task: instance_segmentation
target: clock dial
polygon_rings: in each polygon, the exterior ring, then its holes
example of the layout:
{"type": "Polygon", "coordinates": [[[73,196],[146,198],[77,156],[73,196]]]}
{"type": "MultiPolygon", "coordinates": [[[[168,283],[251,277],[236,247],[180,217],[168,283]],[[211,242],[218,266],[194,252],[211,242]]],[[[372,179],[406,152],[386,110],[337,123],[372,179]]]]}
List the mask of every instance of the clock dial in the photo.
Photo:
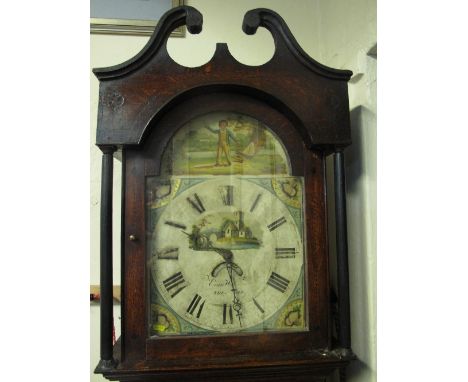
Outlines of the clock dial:
{"type": "MultiPolygon", "coordinates": [[[[180,322],[180,334],[275,330],[278,317],[293,298],[304,302],[303,277],[304,261],[302,233],[303,227],[302,209],[289,206],[279,197],[272,186],[272,178],[250,178],[239,176],[200,178],[181,178],[179,192],[164,206],[151,209],[148,242],[152,302],[173,313],[180,322]]],[[[297,187],[302,187],[301,178],[293,178],[297,187]]],[[[305,329],[305,324],[296,325],[295,329],[305,329]]],[[[160,335],[171,333],[152,330],[160,335]]],[[[161,327],[152,322],[151,328],[161,327]]],[[[283,177],[284,181],[292,177],[283,177]]],[[[153,177],[152,184],[157,184],[153,177]]]]}

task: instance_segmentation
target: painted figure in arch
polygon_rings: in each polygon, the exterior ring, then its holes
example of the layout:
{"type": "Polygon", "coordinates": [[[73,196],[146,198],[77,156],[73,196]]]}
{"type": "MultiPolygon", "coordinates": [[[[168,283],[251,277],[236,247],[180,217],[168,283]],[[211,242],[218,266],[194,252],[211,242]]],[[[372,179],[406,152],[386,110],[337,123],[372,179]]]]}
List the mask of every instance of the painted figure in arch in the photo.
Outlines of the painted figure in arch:
{"type": "Polygon", "coordinates": [[[218,134],[218,142],[217,151],[216,162],[215,166],[223,166],[221,162],[222,157],[223,153],[227,162],[224,166],[230,166],[232,162],[230,152],[230,142],[231,138],[234,142],[238,142],[237,141],[234,135],[228,128],[228,124],[227,120],[219,120],[219,129],[214,129],[207,125],[204,127],[213,133],[218,134]]]}

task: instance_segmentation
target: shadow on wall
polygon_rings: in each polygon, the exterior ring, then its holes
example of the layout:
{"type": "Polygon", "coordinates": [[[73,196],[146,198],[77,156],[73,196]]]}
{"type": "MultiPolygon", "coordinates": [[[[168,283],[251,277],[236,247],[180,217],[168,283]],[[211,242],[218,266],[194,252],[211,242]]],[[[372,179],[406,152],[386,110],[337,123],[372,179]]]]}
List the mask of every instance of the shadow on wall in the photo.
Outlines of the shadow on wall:
{"type": "Polygon", "coordinates": [[[374,112],[363,106],[359,106],[351,111],[351,131],[352,145],[347,148],[345,152],[348,202],[347,206],[349,222],[348,231],[351,313],[352,341],[352,347],[358,359],[347,368],[347,382],[370,382],[375,380],[373,361],[375,357],[375,339],[373,335],[374,317],[375,303],[373,299],[374,293],[369,288],[375,288],[375,284],[371,281],[374,277],[375,250],[369,242],[369,237],[375,234],[375,228],[371,225],[376,221],[372,217],[375,213],[374,199],[370,194],[372,186],[375,182],[376,117],[374,112]]]}
{"type": "MultiPolygon", "coordinates": [[[[358,359],[352,362],[346,370],[346,382],[372,382],[376,381],[375,366],[375,348],[374,325],[375,309],[374,292],[370,289],[375,287],[373,280],[375,269],[375,248],[369,242],[368,238],[375,234],[375,229],[369,228],[373,220],[371,216],[375,215],[374,199],[369,198],[369,191],[375,181],[376,116],[373,111],[363,106],[358,106],[350,112],[352,145],[345,149],[345,157],[347,192],[348,238],[351,315],[352,348],[358,359]]],[[[336,290],[336,251],[333,238],[335,234],[334,219],[334,205],[332,197],[329,201],[330,227],[330,268],[332,284],[336,290]]],[[[328,185],[334,188],[333,179],[333,163],[330,159],[327,165],[327,179],[328,185]]],[[[329,382],[341,382],[338,371],[330,377],[329,382]]]]}
{"type": "Polygon", "coordinates": [[[375,139],[369,140],[370,137],[375,137],[376,121],[375,113],[362,105],[355,108],[350,112],[351,132],[351,136],[352,144],[345,150],[347,191],[351,193],[356,193],[361,176],[364,172],[365,160],[375,160],[375,158],[369,158],[369,149],[368,145],[376,145],[375,139]]]}

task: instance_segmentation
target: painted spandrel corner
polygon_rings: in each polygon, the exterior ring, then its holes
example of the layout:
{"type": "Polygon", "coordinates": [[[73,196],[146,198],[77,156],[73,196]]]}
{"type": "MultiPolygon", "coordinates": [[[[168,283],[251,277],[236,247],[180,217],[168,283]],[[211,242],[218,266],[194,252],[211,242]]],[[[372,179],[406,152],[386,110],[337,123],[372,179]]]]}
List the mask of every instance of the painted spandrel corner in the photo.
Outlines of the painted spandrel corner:
{"type": "Polygon", "coordinates": [[[176,133],[163,157],[162,174],[167,175],[273,175],[290,174],[290,164],[284,148],[277,137],[263,124],[259,121],[246,115],[226,112],[216,112],[195,118],[186,124],[176,133]]]}

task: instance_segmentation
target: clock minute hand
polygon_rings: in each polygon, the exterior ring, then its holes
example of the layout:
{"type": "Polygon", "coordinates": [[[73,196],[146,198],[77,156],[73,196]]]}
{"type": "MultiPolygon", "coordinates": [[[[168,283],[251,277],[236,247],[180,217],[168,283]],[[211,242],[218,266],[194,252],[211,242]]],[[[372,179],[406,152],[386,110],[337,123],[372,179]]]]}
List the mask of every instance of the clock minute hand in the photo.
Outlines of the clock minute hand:
{"type": "MultiPolygon", "coordinates": [[[[231,290],[233,294],[233,308],[236,312],[236,314],[239,320],[240,327],[242,327],[242,318],[241,320],[242,315],[241,310],[242,306],[237,296],[237,292],[238,292],[236,288],[235,279],[232,274],[233,268],[233,263],[226,263],[226,265],[230,280],[232,289],[231,290]]],[[[237,265],[234,266],[238,267],[237,265]]]]}
{"type": "Polygon", "coordinates": [[[215,251],[222,256],[225,262],[219,264],[214,268],[212,272],[212,276],[216,277],[216,276],[224,266],[226,266],[228,273],[231,285],[231,290],[233,294],[233,308],[236,312],[237,318],[238,316],[240,326],[242,327],[242,315],[241,310],[242,306],[239,299],[238,299],[236,286],[235,282],[235,278],[233,276],[233,271],[240,276],[244,273],[238,265],[233,262],[233,254],[231,250],[214,247],[210,245],[210,249],[215,251]]]}

